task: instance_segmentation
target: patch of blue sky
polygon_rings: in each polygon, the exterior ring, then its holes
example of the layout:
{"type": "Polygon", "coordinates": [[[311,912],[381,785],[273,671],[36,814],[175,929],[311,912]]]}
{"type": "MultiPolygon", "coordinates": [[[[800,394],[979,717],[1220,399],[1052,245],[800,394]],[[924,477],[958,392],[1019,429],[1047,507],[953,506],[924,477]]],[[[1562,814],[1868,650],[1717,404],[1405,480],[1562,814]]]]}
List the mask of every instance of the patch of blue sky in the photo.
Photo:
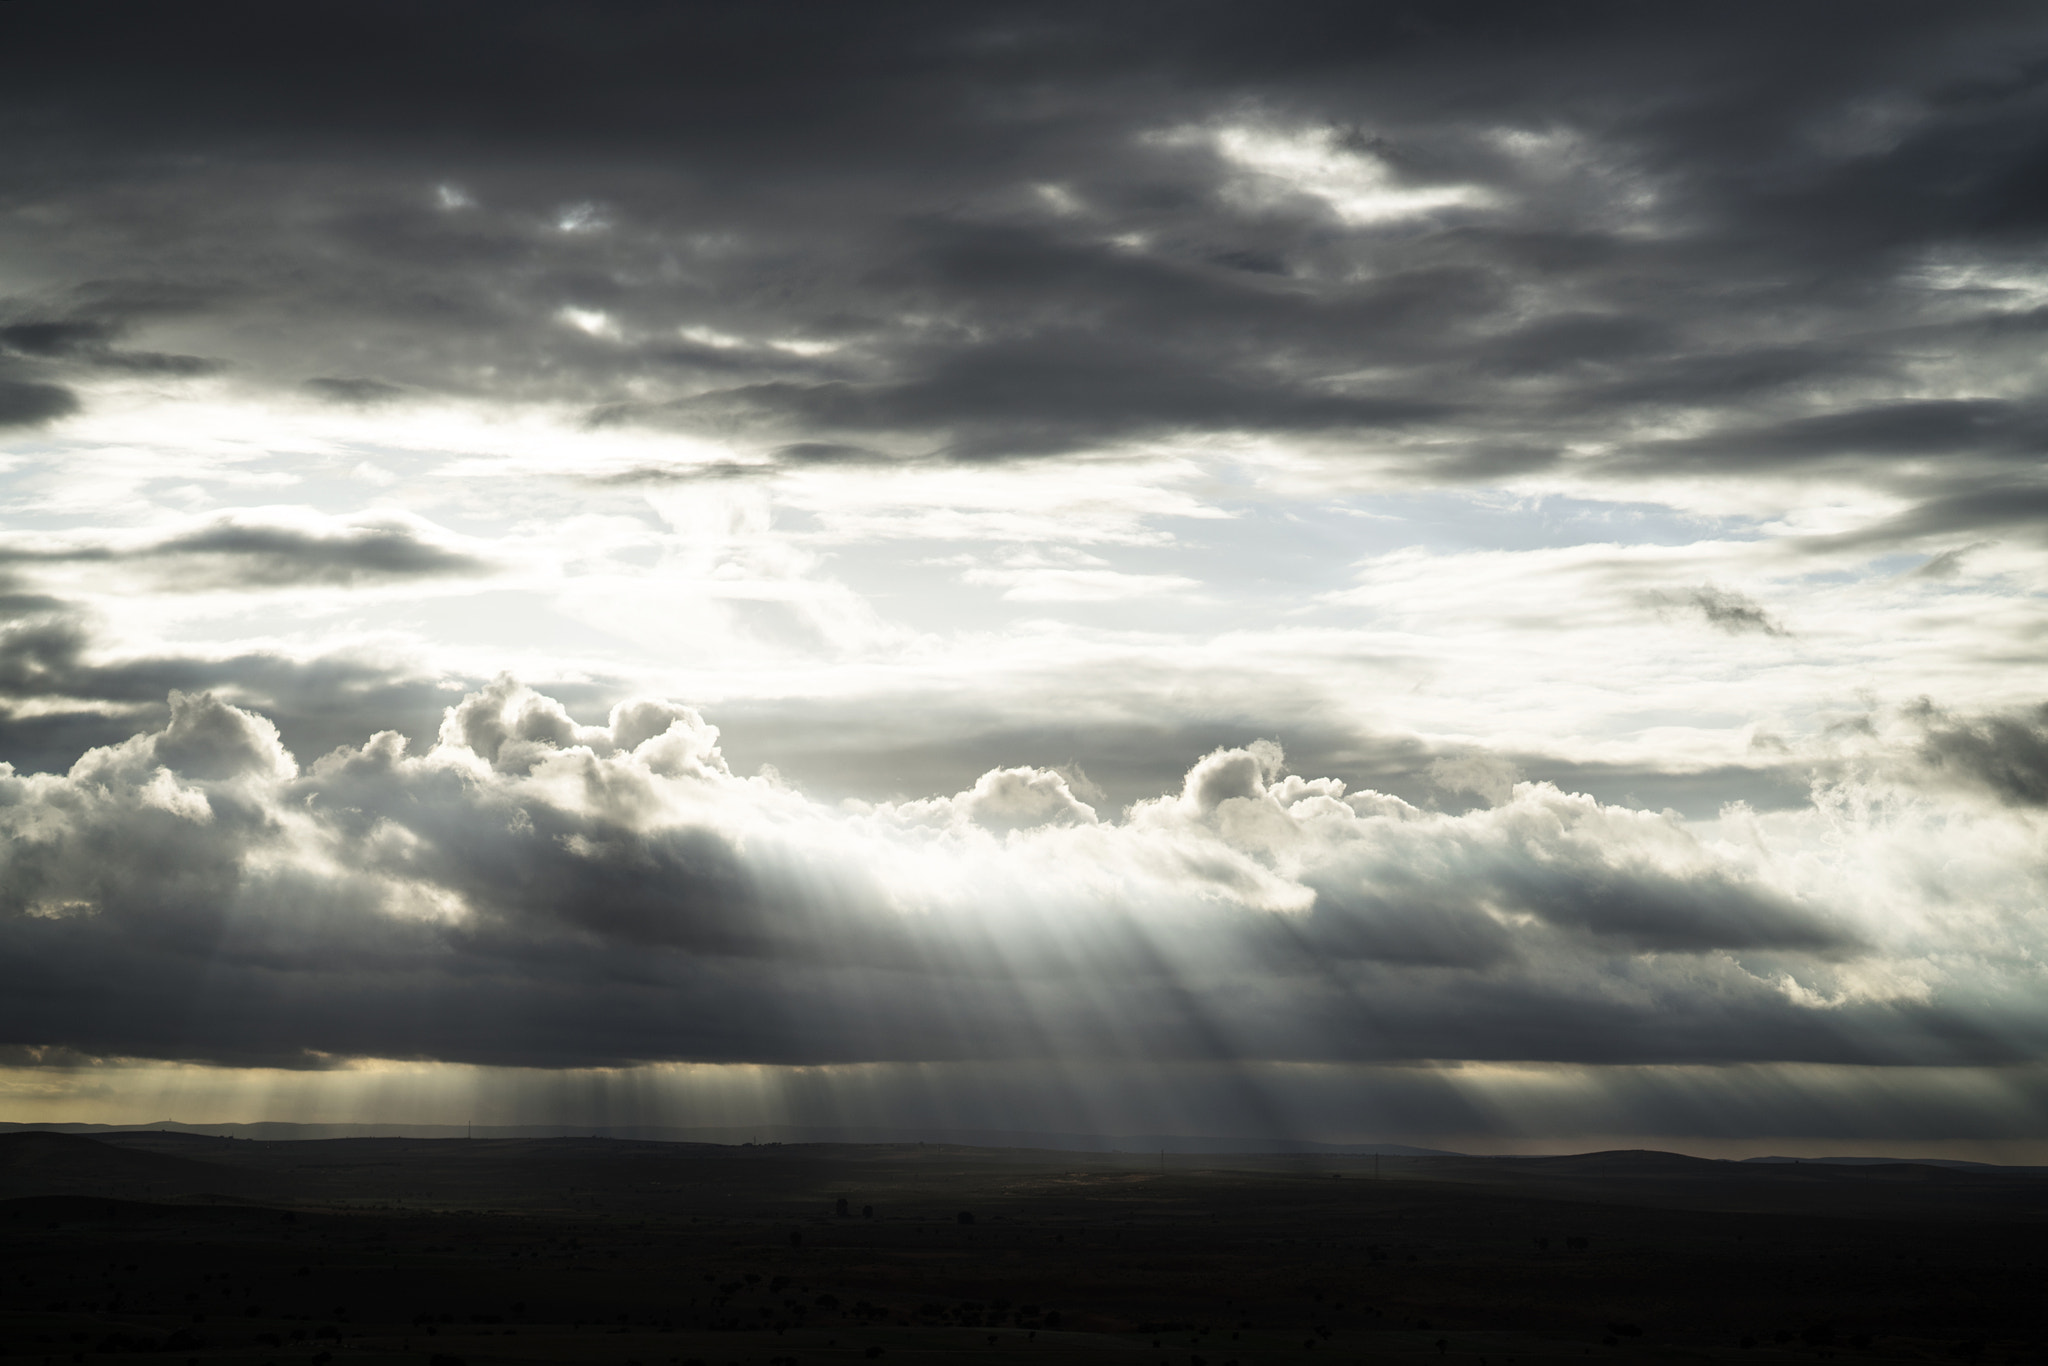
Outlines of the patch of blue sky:
{"type": "Polygon", "coordinates": [[[1707,540],[1760,540],[1768,537],[1760,517],[1709,518],[1649,502],[1619,502],[1558,495],[1519,497],[1492,491],[1467,493],[1433,490],[1349,497],[1299,505],[1293,514],[1305,520],[1366,520],[1380,525],[1383,550],[1418,548],[1440,554],[1479,550],[1510,551],[1553,549],[1598,543],[1680,546],[1707,540]]]}

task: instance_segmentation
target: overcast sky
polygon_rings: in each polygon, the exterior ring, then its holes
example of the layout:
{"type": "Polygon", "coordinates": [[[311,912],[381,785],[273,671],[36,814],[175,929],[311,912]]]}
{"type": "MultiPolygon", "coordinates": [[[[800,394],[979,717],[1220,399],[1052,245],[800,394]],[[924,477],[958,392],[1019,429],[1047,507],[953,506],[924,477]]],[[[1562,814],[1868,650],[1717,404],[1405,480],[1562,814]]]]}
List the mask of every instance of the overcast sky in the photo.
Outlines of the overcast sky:
{"type": "Polygon", "coordinates": [[[18,0],[0,13],[0,759],[0,1118],[440,1118],[429,1077],[461,1077],[506,1120],[582,1119],[591,1087],[676,1123],[764,1116],[1029,1128],[1565,1142],[1575,1135],[1995,1144],[2048,1126],[2048,257],[2048,20],[2027,4],[102,4],[18,0]]]}

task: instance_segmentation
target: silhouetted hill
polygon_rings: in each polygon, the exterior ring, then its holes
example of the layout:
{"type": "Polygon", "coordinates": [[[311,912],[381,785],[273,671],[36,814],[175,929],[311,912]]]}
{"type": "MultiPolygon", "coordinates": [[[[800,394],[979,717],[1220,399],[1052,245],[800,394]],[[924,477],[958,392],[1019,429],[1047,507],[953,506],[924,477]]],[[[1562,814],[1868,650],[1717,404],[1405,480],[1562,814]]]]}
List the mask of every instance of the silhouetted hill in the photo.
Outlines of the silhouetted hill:
{"type": "Polygon", "coordinates": [[[177,1200],[208,1196],[248,1198],[262,1194],[268,1183],[251,1171],[154,1152],[136,1151],[92,1139],[56,1133],[28,1132],[0,1135],[0,1198],[13,1199],[35,1196],[73,1196],[133,1200],[177,1200]]]}
{"type": "Polygon", "coordinates": [[[2048,1180],[2027,1168],[1963,1167],[1899,1161],[1854,1164],[1733,1162],[1651,1151],[1629,1150],[1560,1156],[1417,1159],[1400,1164],[1403,1177],[1514,1189],[1535,1197],[1670,1208],[1866,1216],[1945,1213],[1968,1218],[2029,1219],[2048,1216],[2048,1180]]]}
{"type": "Polygon", "coordinates": [[[1655,1150],[1612,1150],[1578,1154],[1530,1157],[1508,1156],[1489,1159],[1495,1164],[1505,1169],[1541,1174],[1563,1174],[1629,1178],[1661,1178],[1673,1176],[1700,1176],[1728,1168],[1729,1163],[1655,1150]]]}
{"type": "Polygon", "coordinates": [[[2048,1180],[1920,1165],[1743,1164],[1640,1151],[1491,1159],[1292,1154],[1072,1153],[918,1143],[701,1145],[592,1138],[340,1139],[269,1143],[189,1133],[139,1132],[94,1138],[36,1133],[0,1137],[0,1193],[0,1223],[0,1355],[27,1361],[200,1361],[220,1366],[449,1361],[491,1365],[1025,1360],[1048,1366],[1308,1366],[1335,1361],[1592,1366],[1593,1362],[1874,1360],[1979,1363],[2041,1360],[2037,1248],[2048,1217],[2048,1180]]]}
{"type": "Polygon", "coordinates": [[[1899,1158],[1883,1156],[1828,1156],[1813,1158],[1800,1158],[1780,1156],[1761,1156],[1742,1159],[1743,1163],[1760,1165],[1841,1166],[1869,1167],[1876,1166],[1916,1165],[1963,1171],[1998,1174],[2048,1175],[2048,1167],[2040,1166],[1996,1164],[1958,1159],[1928,1158],[1899,1158]]]}

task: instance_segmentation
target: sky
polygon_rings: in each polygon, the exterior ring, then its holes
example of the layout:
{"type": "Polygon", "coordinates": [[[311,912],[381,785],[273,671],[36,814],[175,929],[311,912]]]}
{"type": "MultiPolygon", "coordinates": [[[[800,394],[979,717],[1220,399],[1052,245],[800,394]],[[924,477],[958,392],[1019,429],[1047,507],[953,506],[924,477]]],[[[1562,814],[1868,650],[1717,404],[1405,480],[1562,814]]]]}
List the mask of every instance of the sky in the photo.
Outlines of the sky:
{"type": "Polygon", "coordinates": [[[2048,19],[2032,4],[472,3],[134,6],[17,0],[0,15],[0,1003],[0,1119],[849,1125],[1433,1142],[1472,1150],[1919,1151],[2048,1162],[2048,19]]]}

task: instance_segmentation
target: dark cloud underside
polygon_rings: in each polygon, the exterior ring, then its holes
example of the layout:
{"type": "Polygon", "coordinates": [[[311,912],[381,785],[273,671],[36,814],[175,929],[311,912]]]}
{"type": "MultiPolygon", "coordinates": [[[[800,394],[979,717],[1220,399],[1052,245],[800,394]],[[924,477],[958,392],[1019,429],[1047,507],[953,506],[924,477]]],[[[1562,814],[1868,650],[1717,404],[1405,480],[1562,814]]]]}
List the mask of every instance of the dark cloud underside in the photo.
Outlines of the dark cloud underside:
{"type": "MultiPolygon", "coordinates": [[[[0,340],[54,373],[126,364],[167,378],[216,366],[177,352],[116,346],[161,335],[244,380],[351,406],[410,397],[538,397],[578,405],[600,419],[741,434],[769,459],[857,447],[894,456],[1044,456],[1174,432],[1320,435],[1455,481],[1544,468],[1575,445],[1609,478],[1673,470],[1747,478],[1848,461],[1925,505],[1916,527],[2001,524],[2003,494],[2037,495],[2043,395],[2001,358],[2026,345],[2037,306],[2000,280],[2041,227],[2047,40],[2027,7],[1302,5],[1285,22],[1222,5],[99,8],[15,4],[0,90],[11,202],[94,226],[90,258],[30,225],[20,241],[45,281],[0,340]],[[1383,220],[1345,206],[1362,183],[1438,205],[1383,220]],[[1295,163],[1262,163],[1229,129],[1280,139],[1295,163]]],[[[55,379],[6,381],[0,419],[46,422],[72,409],[55,379]]]]}
{"type": "Polygon", "coordinates": [[[46,383],[16,381],[0,378],[0,426],[32,426],[65,416],[77,410],[78,404],[74,393],[60,386],[46,383]]]}
{"type": "MultiPolygon", "coordinates": [[[[555,702],[499,682],[450,711],[436,754],[416,760],[389,734],[296,772],[267,723],[204,697],[176,697],[165,728],[85,756],[68,777],[8,782],[0,1030],[7,1040],[106,1053],[255,1062],[310,1052],[555,1065],[662,1059],[800,1062],[1106,1056],[1236,1060],[1368,1060],[1414,1056],[1595,1061],[2009,1062],[2030,1047],[2025,1012],[1987,1032],[1971,1013],[1924,1002],[1813,1009],[1726,961],[1853,961],[1869,950],[1847,926],[1728,870],[1669,871],[1693,847],[1658,822],[1536,788],[1499,810],[1441,819],[1374,796],[1359,816],[1309,805],[1310,913],[1232,904],[1266,895],[1243,831],[1303,821],[1257,752],[1217,751],[1189,773],[1182,794],[1141,808],[1101,838],[1182,869],[1148,896],[1195,898],[1160,921],[1142,907],[1071,908],[1012,873],[1013,895],[1049,898],[1025,921],[996,905],[943,905],[906,920],[883,889],[892,854],[837,864],[833,897],[816,896],[807,841],[730,824],[781,799],[729,774],[695,715],[661,703],[621,707],[606,728],[578,728],[555,702]],[[1621,990],[1588,990],[1580,975],[1593,964],[1621,990]],[[664,816],[678,799],[724,820],[664,816]]],[[[826,821],[783,804],[775,820],[826,821]]]]}
{"type": "Polygon", "coordinates": [[[225,521],[207,527],[130,548],[91,547],[51,550],[0,547],[0,564],[136,564],[175,578],[186,588],[230,587],[257,588],[423,578],[483,572],[488,562],[429,543],[404,525],[366,525],[323,534],[295,528],[225,521]]]}

